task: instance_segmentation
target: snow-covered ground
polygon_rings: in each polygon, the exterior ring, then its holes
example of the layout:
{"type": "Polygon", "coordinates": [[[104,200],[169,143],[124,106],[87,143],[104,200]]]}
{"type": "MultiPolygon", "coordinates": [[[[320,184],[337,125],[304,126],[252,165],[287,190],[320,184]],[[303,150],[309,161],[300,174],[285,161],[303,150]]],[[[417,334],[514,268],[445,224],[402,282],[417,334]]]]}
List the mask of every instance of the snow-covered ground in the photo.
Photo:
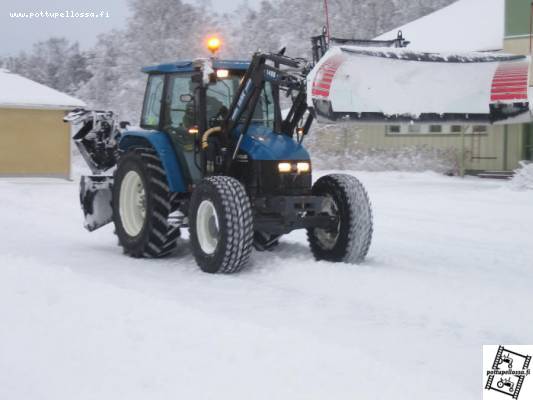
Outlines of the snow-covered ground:
{"type": "Polygon", "coordinates": [[[245,272],[231,276],[213,276],[198,271],[184,238],[179,253],[165,260],[138,260],[122,256],[110,226],[91,234],[83,230],[76,183],[34,179],[0,180],[0,399],[6,399],[340,399],[480,399],[482,388],[482,344],[533,344],[533,191],[512,191],[507,182],[443,177],[432,173],[357,173],[369,190],[375,212],[375,238],[366,264],[355,266],[313,261],[301,231],[287,236],[275,252],[253,254],[253,265],[245,272]]]}

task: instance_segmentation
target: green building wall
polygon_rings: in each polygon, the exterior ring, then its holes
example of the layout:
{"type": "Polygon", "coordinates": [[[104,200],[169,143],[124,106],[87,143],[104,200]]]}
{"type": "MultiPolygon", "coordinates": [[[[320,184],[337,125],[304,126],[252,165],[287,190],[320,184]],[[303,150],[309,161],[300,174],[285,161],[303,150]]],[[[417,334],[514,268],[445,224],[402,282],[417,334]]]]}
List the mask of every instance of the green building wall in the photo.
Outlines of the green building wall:
{"type": "Polygon", "coordinates": [[[505,5],[505,37],[523,36],[530,34],[530,24],[531,4],[531,0],[506,0],[505,5]]]}
{"type": "Polygon", "coordinates": [[[516,36],[520,36],[529,35],[530,28],[531,0],[505,0],[505,38],[516,36]]]}

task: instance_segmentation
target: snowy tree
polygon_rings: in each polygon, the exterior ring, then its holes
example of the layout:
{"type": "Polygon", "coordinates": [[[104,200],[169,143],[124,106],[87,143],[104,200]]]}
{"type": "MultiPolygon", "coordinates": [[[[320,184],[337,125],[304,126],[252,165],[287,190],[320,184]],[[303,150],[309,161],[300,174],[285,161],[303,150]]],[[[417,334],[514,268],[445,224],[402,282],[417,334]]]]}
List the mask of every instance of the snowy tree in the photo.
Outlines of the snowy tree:
{"type": "Polygon", "coordinates": [[[119,63],[121,58],[126,58],[121,54],[124,37],[123,33],[119,31],[113,31],[108,34],[100,35],[97,42],[88,59],[88,71],[92,76],[77,92],[77,96],[82,98],[92,107],[100,109],[105,109],[116,110],[120,106],[116,100],[119,81],[121,77],[122,67],[119,63]]]}
{"type": "Polygon", "coordinates": [[[6,68],[12,71],[28,78],[66,93],[72,94],[76,92],[83,83],[90,79],[91,75],[87,69],[87,54],[80,51],[78,43],[71,43],[65,38],[57,38],[53,37],[45,41],[39,42],[34,45],[32,50],[29,54],[22,52],[17,56],[11,57],[4,62],[6,68]]]}
{"type": "MultiPolygon", "coordinates": [[[[231,41],[229,52],[238,57],[248,57],[258,49],[266,51],[276,51],[286,45],[288,54],[300,57],[309,57],[311,52],[310,37],[320,34],[326,22],[323,0],[263,0],[256,9],[252,8],[245,2],[238,6],[240,21],[235,21],[235,14],[218,17],[218,23],[224,27],[223,32],[231,41]]],[[[336,37],[369,39],[389,30],[434,11],[453,2],[453,0],[375,0],[329,0],[328,4],[331,35],[336,37]]]]}
{"type": "Polygon", "coordinates": [[[264,0],[259,4],[258,9],[252,8],[245,2],[239,6],[238,20],[235,22],[235,13],[230,15],[226,14],[216,20],[222,28],[223,35],[229,39],[228,48],[227,52],[233,57],[249,59],[253,53],[259,50],[276,52],[281,49],[282,45],[280,24],[285,22],[280,15],[280,10],[271,2],[264,0]]]}
{"type": "Polygon", "coordinates": [[[146,77],[141,71],[141,66],[179,60],[186,60],[208,55],[204,43],[205,39],[215,26],[208,12],[204,9],[205,5],[197,6],[185,3],[180,0],[134,0],[130,3],[132,14],[124,31],[117,31],[101,36],[93,52],[93,56],[89,68],[94,77],[79,90],[78,95],[87,100],[92,106],[100,108],[109,108],[119,113],[122,119],[127,119],[134,123],[139,119],[146,77]]]}

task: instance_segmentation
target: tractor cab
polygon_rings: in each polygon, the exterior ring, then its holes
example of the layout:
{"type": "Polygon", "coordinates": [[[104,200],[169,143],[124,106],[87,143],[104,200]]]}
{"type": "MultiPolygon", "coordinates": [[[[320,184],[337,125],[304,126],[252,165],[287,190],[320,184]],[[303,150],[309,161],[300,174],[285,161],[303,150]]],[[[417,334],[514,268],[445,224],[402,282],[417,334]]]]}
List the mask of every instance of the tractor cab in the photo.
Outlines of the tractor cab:
{"type": "MultiPolygon", "coordinates": [[[[245,61],[225,60],[202,60],[157,65],[143,68],[143,72],[148,73],[148,78],[140,125],[143,129],[160,131],[168,134],[170,138],[188,182],[193,184],[202,179],[208,158],[201,155],[202,135],[210,129],[221,128],[250,63],[245,61]]],[[[260,126],[273,130],[275,117],[273,94],[271,84],[266,84],[262,89],[261,95],[253,113],[251,123],[256,126],[260,126]]],[[[213,147],[220,147],[220,139],[214,135],[209,140],[213,147]]],[[[213,154],[213,163],[217,156],[213,154]]],[[[210,153],[216,153],[215,148],[210,153]]]]}

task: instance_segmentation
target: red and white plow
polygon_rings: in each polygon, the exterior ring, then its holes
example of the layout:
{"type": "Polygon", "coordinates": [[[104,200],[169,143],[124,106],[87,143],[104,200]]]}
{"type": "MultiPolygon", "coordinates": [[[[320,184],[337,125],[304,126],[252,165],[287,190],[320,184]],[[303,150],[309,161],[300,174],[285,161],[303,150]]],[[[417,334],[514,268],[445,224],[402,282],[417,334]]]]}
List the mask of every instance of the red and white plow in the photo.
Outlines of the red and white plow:
{"type": "Polygon", "coordinates": [[[308,76],[308,105],[313,108],[317,115],[331,120],[348,119],[364,122],[423,122],[488,124],[500,122],[504,123],[530,121],[531,115],[528,95],[530,57],[491,53],[476,53],[454,54],[414,52],[404,48],[376,48],[349,46],[332,47],[317,64],[308,76]]]}

